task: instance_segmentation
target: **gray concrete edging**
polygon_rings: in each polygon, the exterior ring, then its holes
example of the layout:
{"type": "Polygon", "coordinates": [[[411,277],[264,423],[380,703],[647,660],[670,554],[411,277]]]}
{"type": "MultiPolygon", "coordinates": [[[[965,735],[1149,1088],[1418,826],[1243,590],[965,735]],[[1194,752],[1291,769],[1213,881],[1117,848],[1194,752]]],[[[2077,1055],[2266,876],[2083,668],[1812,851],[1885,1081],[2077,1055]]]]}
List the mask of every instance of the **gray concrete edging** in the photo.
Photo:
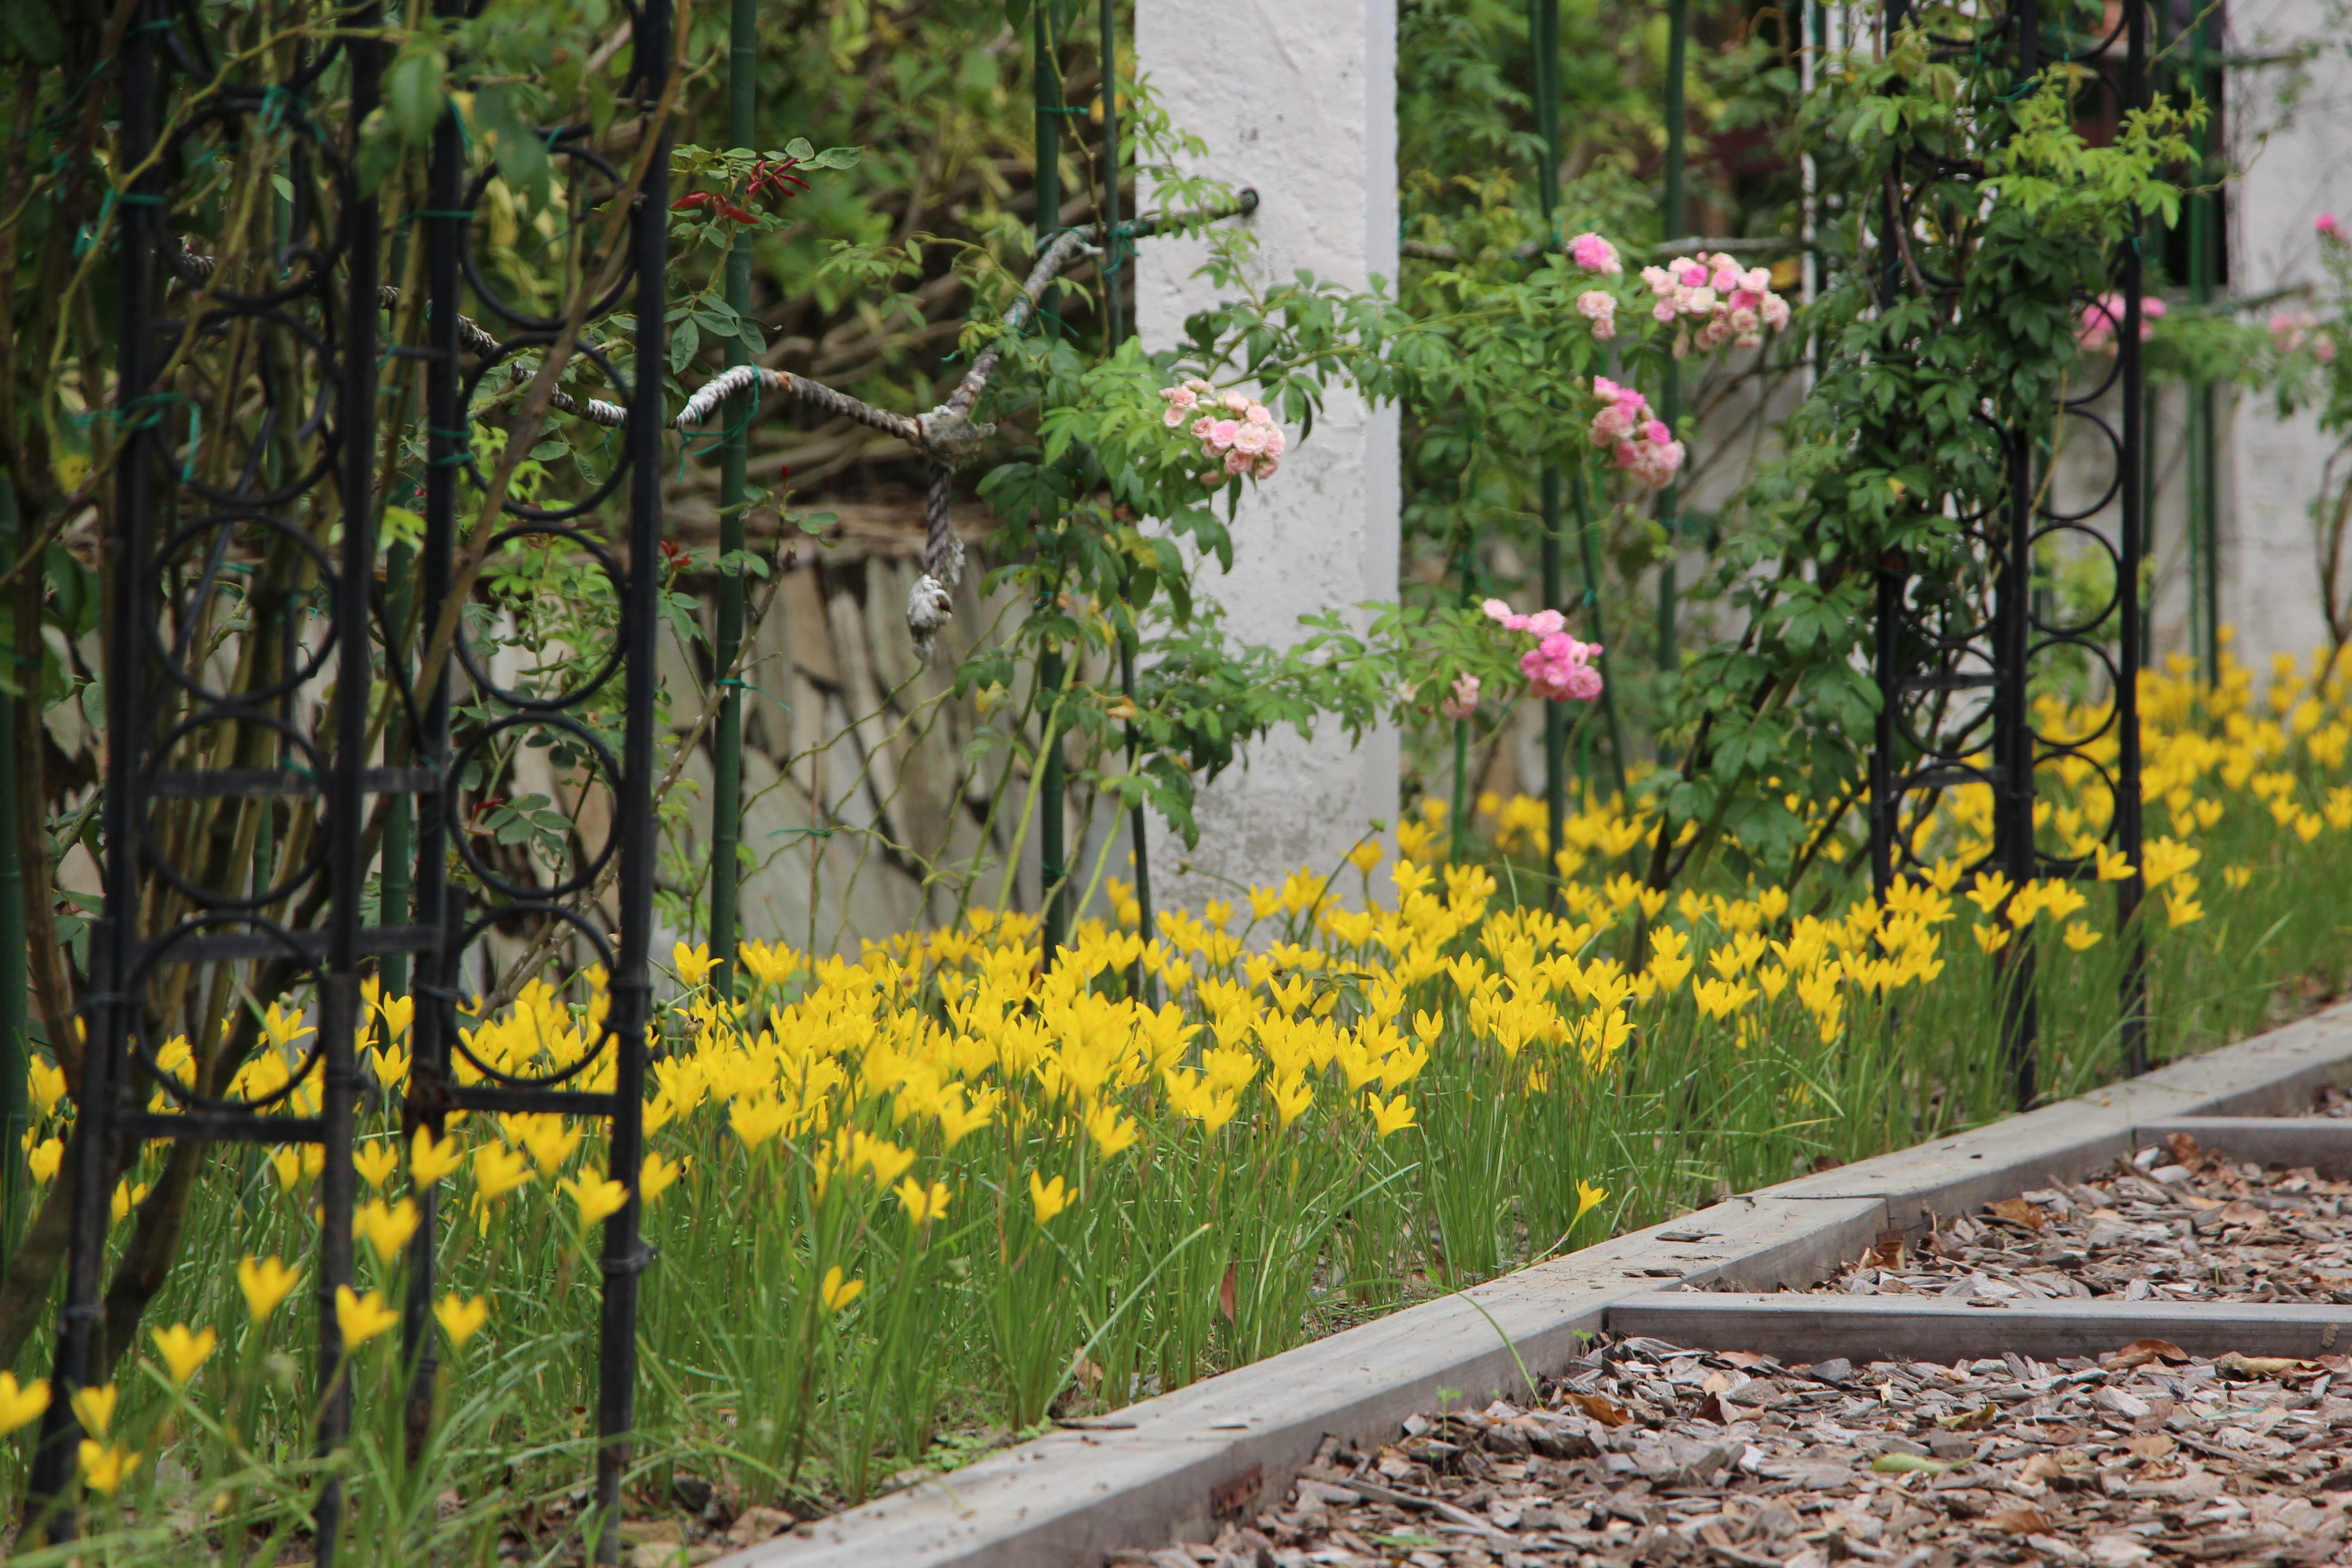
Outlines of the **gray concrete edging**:
{"type": "Polygon", "coordinates": [[[1381,1319],[1118,1412],[1118,1426],[1062,1430],[717,1561],[713,1568],[1076,1568],[1113,1550],[1206,1536],[1222,1517],[1250,1517],[1283,1493],[1327,1434],[1365,1445],[1387,1440],[1403,1416],[1437,1404],[1441,1389],[1475,1405],[1522,1387],[1519,1366],[1539,1377],[1565,1364],[1616,1303],[1691,1285],[1726,1285],[1753,1293],[1813,1283],[1859,1254],[1884,1228],[1914,1228],[2051,1179],[2072,1180],[2135,1149],[2137,1125],[2184,1117],[2293,1114],[2325,1083],[2352,1081],[2352,1005],[2346,1005],[2127,1081],[1948,1138],[1764,1189],[1381,1319]]]}

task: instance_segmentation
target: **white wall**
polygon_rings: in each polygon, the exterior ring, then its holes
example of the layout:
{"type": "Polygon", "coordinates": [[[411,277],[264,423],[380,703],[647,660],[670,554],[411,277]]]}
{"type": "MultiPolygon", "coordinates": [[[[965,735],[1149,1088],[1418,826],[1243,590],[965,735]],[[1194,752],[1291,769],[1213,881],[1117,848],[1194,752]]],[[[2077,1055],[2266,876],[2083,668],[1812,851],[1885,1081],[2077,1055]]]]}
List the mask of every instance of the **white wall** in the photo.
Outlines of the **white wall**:
{"type": "MultiPolygon", "coordinates": [[[[1261,243],[1255,272],[1260,284],[1288,280],[1299,268],[1354,289],[1397,277],[1398,231],[1395,156],[1395,12],[1393,0],[1221,0],[1212,13],[1157,0],[1138,5],[1137,63],[1180,127],[1208,142],[1202,169],[1236,187],[1255,186],[1263,203],[1250,224],[1261,243]]],[[[1394,406],[1369,410],[1350,391],[1334,390],[1308,440],[1292,445],[1279,473],[1243,501],[1234,529],[1234,572],[1224,576],[1210,563],[1199,586],[1225,607],[1237,638],[1280,647],[1300,639],[1300,615],[1397,595],[1400,419],[1394,406]]],[[[1286,730],[1251,747],[1246,763],[1204,792],[1201,848],[1190,857],[1165,833],[1153,838],[1154,901],[1192,907],[1231,892],[1211,878],[1265,882],[1305,863],[1327,871],[1375,818],[1395,819],[1398,746],[1385,731],[1352,749],[1336,728],[1307,743],[1286,730]]],[[[1159,348],[1177,341],[1185,317],[1214,302],[1210,284],[1191,275],[1205,255],[1202,242],[1153,241],[1137,262],[1137,321],[1145,343],[1159,348]]]]}
{"type": "MultiPolygon", "coordinates": [[[[2233,0],[2228,14],[2228,52],[2240,58],[2274,56],[2315,40],[2324,51],[2299,72],[2282,67],[2234,69],[2227,81],[2226,145],[2244,174],[2231,200],[2231,292],[2242,298],[2321,279],[2312,220],[2326,210],[2352,216],[2352,64],[2332,0],[2233,0]],[[2305,78],[2295,102],[2282,104],[2281,90],[2298,76],[2305,78]]],[[[2221,619],[2236,627],[2238,657],[2265,670],[2274,650],[2305,656],[2325,639],[2310,506],[2319,489],[2328,444],[2307,414],[2282,422],[2267,396],[2249,390],[2223,419],[2221,485],[2221,619]]],[[[2290,300],[2261,311],[2309,308],[2290,300]]]]}

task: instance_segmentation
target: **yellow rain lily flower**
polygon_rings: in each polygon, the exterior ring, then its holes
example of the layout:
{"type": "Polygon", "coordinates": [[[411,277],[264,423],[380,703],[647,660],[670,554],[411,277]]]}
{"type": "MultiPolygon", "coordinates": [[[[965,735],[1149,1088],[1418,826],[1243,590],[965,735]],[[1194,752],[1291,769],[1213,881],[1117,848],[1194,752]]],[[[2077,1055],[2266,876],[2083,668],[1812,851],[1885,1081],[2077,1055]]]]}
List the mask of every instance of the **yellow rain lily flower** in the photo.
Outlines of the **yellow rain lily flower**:
{"type": "Polygon", "coordinates": [[[2202,919],[2204,912],[2200,902],[2189,893],[2168,893],[2166,901],[2168,928],[2177,928],[2189,924],[2202,919]]]}
{"type": "Polygon", "coordinates": [[[477,1189],[486,1200],[494,1201],[532,1181],[534,1177],[523,1154],[497,1143],[486,1143],[475,1152],[473,1164],[477,1189]]]}
{"type": "Polygon", "coordinates": [[[106,1436],[119,1401],[119,1388],[115,1384],[84,1387],[75,1391],[69,1401],[69,1406],[84,1432],[102,1437],[106,1436]]]}
{"type": "Polygon", "coordinates": [[[336,1290],[335,1310],[346,1353],[389,1331],[399,1321],[399,1312],[384,1304],[379,1291],[370,1290],[361,1297],[349,1286],[339,1286],[336,1290]]]}
{"type": "Polygon", "coordinates": [[[865,1288],[865,1280],[845,1279],[842,1268],[836,1265],[829,1268],[821,1281],[819,1294],[821,1301],[827,1314],[836,1314],[846,1308],[861,1295],[865,1288]]]}
{"type": "Polygon", "coordinates": [[[43,1141],[26,1153],[27,1173],[37,1185],[46,1186],[55,1179],[61,1166],[65,1145],[62,1139],[53,1136],[43,1141]]]}
{"type": "Polygon", "coordinates": [[[1139,1130],[1134,1122],[1121,1115],[1115,1107],[1106,1103],[1089,1110],[1084,1118],[1087,1132],[1100,1154],[1107,1159],[1115,1157],[1134,1143],[1139,1136],[1139,1130]]]}
{"type": "Polygon", "coordinates": [[[648,1206],[655,1202],[681,1176],[690,1161],[669,1162],[657,1152],[648,1152],[641,1164],[638,1190],[642,1201],[648,1206]]]}
{"type": "Polygon", "coordinates": [[[258,1323],[266,1320],[299,1284],[303,1271],[299,1268],[289,1266],[274,1256],[261,1260],[248,1255],[241,1260],[237,1271],[238,1284],[245,1298],[252,1321],[258,1323]]]}
{"type": "Polygon", "coordinates": [[[217,1345],[217,1334],[209,1327],[193,1332],[184,1322],[166,1329],[151,1331],[151,1335],[175,1386],[185,1386],[217,1345]]]}
{"type": "Polygon", "coordinates": [[[436,1141],[429,1127],[419,1126],[412,1141],[409,1158],[409,1172],[412,1184],[420,1187],[431,1186],[457,1169],[464,1162],[464,1151],[454,1138],[446,1137],[436,1141]]]}
{"type": "Polygon", "coordinates": [[[904,1206],[912,1223],[919,1226],[943,1215],[952,1194],[943,1183],[934,1183],[927,1189],[913,1177],[908,1177],[893,1190],[904,1206]]]}
{"type": "Polygon", "coordinates": [[[682,942],[675,944],[672,956],[674,968],[682,984],[693,989],[702,986],[717,965],[718,961],[710,955],[707,945],[689,945],[682,942]]]}
{"type": "Polygon", "coordinates": [[[140,1462],[142,1455],[119,1444],[103,1444],[85,1437],[79,1446],[78,1458],[79,1468],[86,1483],[94,1490],[110,1496],[129,1479],[140,1462]]]}
{"type": "Polygon", "coordinates": [[[394,1264],[417,1230],[421,1217],[414,1201],[404,1196],[396,1205],[386,1205],[381,1199],[372,1199],[354,1214],[352,1223],[353,1239],[364,1239],[386,1268],[394,1264]]]}
{"type": "Polygon", "coordinates": [[[1063,1176],[1057,1175],[1049,1183],[1041,1180],[1039,1173],[1033,1170],[1029,1177],[1029,1186],[1034,1216],[1039,1225],[1046,1224],[1073,1205],[1076,1200],[1076,1191],[1066,1187],[1063,1176]]]}
{"type": "Polygon", "coordinates": [[[0,1436],[30,1424],[46,1412],[51,1401],[50,1388],[47,1380],[40,1378],[20,1387],[13,1373],[0,1371],[0,1436]]]}
{"type": "Polygon", "coordinates": [[[453,1347],[462,1348],[486,1323],[489,1310],[488,1300],[480,1295],[466,1300],[453,1291],[440,1299],[435,1305],[435,1316],[453,1347]]]}
{"type": "Polygon", "coordinates": [[[2098,943],[2103,938],[2103,933],[2079,921],[2066,925],[2062,937],[2069,949],[2077,952],[2085,951],[2098,943]]]}
{"type": "Polygon", "coordinates": [[[1371,1119],[1378,1137],[1382,1140],[1416,1124],[1416,1112],[1402,1092],[1384,1102],[1375,1094],[1368,1092],[1365,1097],[1366,1110],[1371,1119]]]}
{"type": "Polygon", "coordinates": [[[1610,1194],[1604,1189],[1580,1179],[1577,1182],[1578,1204],[1571,1224],[1581,1220],[1587,1213],[1607,1200],[1610,1194]]]}
{"type": "Polygon", "coordinates": [[[398,1166],[398,1154],[394,1145],[384,1142],[371,1142],[354,1150],[352,1159],[353,1167],[371,1189],[381,1190],[398,1166]]]}
{"type": "Polygon", "coordinates": [[[562,1180],[556,1185],[572,1195],[582,1225],[590,1226],[601,1223],[621,1210],[626,1204],[630,1194],[626,1184],[615,1179],[607,1178],[592,1169],[583,1171],[578,1181],[562,1180]]]}

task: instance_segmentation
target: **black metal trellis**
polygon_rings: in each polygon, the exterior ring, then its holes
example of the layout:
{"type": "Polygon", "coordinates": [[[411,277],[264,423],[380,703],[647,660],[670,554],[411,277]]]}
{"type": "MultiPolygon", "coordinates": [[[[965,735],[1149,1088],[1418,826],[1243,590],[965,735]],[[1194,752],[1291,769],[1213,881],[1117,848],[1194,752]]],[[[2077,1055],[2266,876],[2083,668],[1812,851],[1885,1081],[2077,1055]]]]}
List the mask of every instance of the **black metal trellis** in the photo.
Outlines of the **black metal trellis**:
{"type": "MultiPolygon", "coordinates": [[[[2096,856],[2043,847],[2035,824],[2037,771],[2071,759],[2096,773],[2114,803],[2103,840],[2132,867],[2116,883],[2118,930],[2127,945],[2119,1001],[2126,1071],[2147,1067],[2146,951],[2136,916],[2144,899],[2137,674],[2143,660],[2141,570],[2145,535],[2145,380],[2140,342],[2144,279],[2137,234],[2111,257],[2112,302],[2085,302],[2109,318],[2116,352],[2113,366],[2091,386],[2063,392],[2053,413],[2060,424],[2090,430],[2112,464],[2109,477],[2088,504],[2063,510],[2048,479],[2055,452],[2046,425],[1992,429],[2003,480],[1998,494],[1949,503],[1953,551],[1931,577],[1895,554],[1882,562],[1877,583],[1875,676],[1882,695],[1870,768],[1872,875],[1883,898],[1895,877],[1917,867],[1913,837],[1945,789],[1979,784],[1990,788],[1994,803],[1990,849],[1966,869],[1996,871],[2019,887],[2037,878],[2095,879],[2096,856]],[[2113,700],[2105,723],[2091,735],[2049,734],[2035,727],[2032,681],[2053,656],[2079,658],[2103,678],[2113,700]],[[2035,587],[2036,550],[2061,543],[2105,554],[2115,586],[2105,603],[2069,617],[2035,587]],[[2093,755],[2109,735],[2116,745],[2112,767],[2093,755]],[[2111,394],[2120,406],[2113,421],[2102,406],[2111,394]]],[[[2006,49],[2021,84],[2055,63],[2089,65],[2123,115],[2147,104],[2148,5],[2128,0],[2105,32],[2074,49],[2051,47],[2036,0],[2021,0],[1990,16],[1973,36],[1937,44],[1955,58],[2006,49]]],[[[2000,1046],[2021,1109],[2036,1100],[2035,943],[2032,927],[2017,931],[2001,955],[2000,1046]]],[[[1918,221],[1917,185],[1891,189],[1880,208],[1883,290],[1891,300],[1906,267],[1897,240],[1918,221]]],[[[1889,36],[1905,22],[1908,6],[1896,0],[1887,9],[1889,36]]],[[[1905,170],[1925,183],[1950,178],[1950,168],[1905,170]]],[[[1957,289],[1956,280],[1921,277],[1929,287],[1957,289]]]]}
{"type": "MultiPolygon", "coordinates": [[[[550,155],[607,204],[628,196],[625,251],[587,316],[631,310],[629,374],[584,334],[577,353],[622,392],[625,411],[556,395],[553,407],[625,426],[611,470],[579,500],[510,500],[487,541],[467,541],[459,475],[483,479],[471,457],[478,387],[560,342],[568,311],[538,316],[500,298],[471,251],[472,214],[484,191],[452,112],[434,136],[425,209],[411,216],[426,255],[424,344],[379,347],[379,314],[399,300],[379,279],[382,215],[353,171],[359,130],[376,103],[383,53],[371,8],[273,80],[266,64],[231,69],[203,19],[184,7],[146,0],[126,33],[119,64],[120,166],[143,169],[119,205],[118,469],[110,532],[104,914],[95,930],[74,1138],[71,1239],[53,1384],[31,1473],[32,1518],[59,1540],[76,1531],[70,1491],[82,1433],[71,1401],[121,1351],[100,1299],[114,1180],[149,1141],[318,1144],[322,1153],[315,1267],[321,1456],[340,1446],[351,1426],[337,1294],[351,1288],[362,962],[392,954],[422,954],[404,1128],[441,1133],[452,1110],[558,1112],[608,1121],[611,1175],[631,1190],[603,1232],[596,1559],[616,1560],[619,1493],[633,1426],[637,1277],[648,1260],[638,1229],[654,838],[655,618],[659,552],[668,133],[664,118],[634,193],[575,126],[548,132],[550,155]],[[618,620],[613,656],[555,694],[507,689],[469,646],[450,601],[466,593],[460,553],[546,540],[598,562],[612,580],[618,620]],[[583,1058],[530,1077],[469,1057],[457,1035],[460,960],[493,924],[564,923],[608,975],[609,1007],[583,1058]],[[611,795],[607,840],[551,888],[518,880],[481,855],[461,816],[470,766],[504,735],[559,732],[611,795]],[[406,358],[425,363],[425,533],[413,618],[374,599],[383,367],[406,358]],[[273,241],[225,226],[216,254],[204,255],[178,231],[208,211],[202,171],[261,137],[284,174],[273,241]],[[367,924],[367,873],[393,798],[418,799],[413,917],[367,924]],[[243,1079],[268,1005],[310,1043],[277,1080],[243,1079]],[[602,931],[568,904],[611,868],[618,931],[602,931]],[[190,384],[186,352],[202,344],[228,364],[238,397],[190,384]],[[615,681],[622,690],[617,758],[581,716],[615,681]],[[192,801],[221,802],[212,830],[187,843],[173,815],[192,801]],[[379,758],[370,697],[380,679],[396,694],[379,758]],[[320,802],[300,837],[279,837],[287,801],[320,802]],[[194,1020],[187,1066],[162,1040],[173,1017],[194,1020]],[[453,733],[454,687],[493,718],[453,733]],[[624,513],[625,548],[613,551],[589,524],[624,513]],[[199,107],[164,118],[179,82],[205,91],[199,107]],[[468,283],[499,339],[460,315],[468,283]],[[237,422],[205,422],[194,394],[207,391],[237,422]],[[350,105],[337,122],[311,106],[331,86],[350,105]]],[[[403,1312],[415,1438],[432,1407],[434,1187],[421,1187],[403,1312]]],[[[656,115],[673,51],[668,0],[631,8],[637,74],[626,92],[656,115]]],[[[317,1562],[335,1560],[344,1500],[331,1469],[314,1516],[317,1562]]],[[[464,16],[467,0],[436,0],[441,16],[464,16]]]]}

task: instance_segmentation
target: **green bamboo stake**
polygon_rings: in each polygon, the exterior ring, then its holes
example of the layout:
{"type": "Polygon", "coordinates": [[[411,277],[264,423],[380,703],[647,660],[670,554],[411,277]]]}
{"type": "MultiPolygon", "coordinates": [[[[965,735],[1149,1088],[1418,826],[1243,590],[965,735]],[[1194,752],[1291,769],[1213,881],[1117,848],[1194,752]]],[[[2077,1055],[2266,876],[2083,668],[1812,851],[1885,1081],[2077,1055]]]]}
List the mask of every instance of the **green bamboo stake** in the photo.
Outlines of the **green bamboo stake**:
{"type": "MultiPolygon", "coordinates": [[[[1047,713],[1047,744],[1041,761],[1039,813],[1040,888],[1045,900],[1041,941],[1043,963],[1049,967],[1066,939],[1065,772],[1060,740],[1052,734],[1052,707],[1065,682],[1064,658],[1057,644],[1041,652],[1036,678],[1039,710],[1047,713]]],[[[1034,80],[1035,232],[1040,254],[1059,225],[1061,200],[1059,168],[1060,119],[1066,109],[1044,3],[1033,3],[1033,61],[1034,80]]],[[[1037,311],[1041,331],[1051,333],[1055,321],[1050,290],[1037,311]]]]}
{"type": "MultiPolygon", "coordinates": [[[[717,678],[723,682],[714,739],[711,864],[709,900],[709,938],[716,994],[722,998],[734,995],[738,932],[742,763],[742,700],[733,672],[741,647],[745,616],[747,465],[751,395],[748,390],[731,397],[720,449],[719,575],[714,658],[717,678]]],[[[728,80],[730,146],[750,150],[756,137],[757,0],[731,0],[728,80]]],[[[723,275],[726,301],[740,318],[751,309],[751,234],[740,229],[733,237],[723,275]]],[[[751,363],[749,346],[739,337],[729,340],[725,357],[730,367],[751,363]]]]}
{"type": "MultiPolygon", "coordinates": [[[[1580,467],[1572,472],[1572,500],[1577,521],[1584,586],[1584,598],[1589,611],[1590,640],[1605,647],[1609,641],[1600,588],[1601,579],[1597,543],[1597,525],[1588,496],[1584,471],[1580,467]]],[[[1613,783],[1618,795],[1623,798],[1627,790],[1626,760],[1616,693],[1614,675],[1605,677],[1601,699],[1611,743],[1613,783]]]]}
{"type": "MultiPolygon", "coordinates": [[[[0,1265],[11,1258],[19,1239],[28,1194],[23,1142],[29,1127],[28,1085],[28,934],[20,851],[16,758],[16,702],[5,682],[0,682],[0,1265]]],[[[15,564],[19,548],[18,514],[14,487],[0,476],[0,560],[15,564]]],[[[13,626],[9,680],[19,679],[28,668],[38,673],[37,659],[28,667],[23,655],[26,647],[38,647],[38,630],[13,626]]],[[[16,595],[17,606],[39,602],[37,589],[16,595]]]]}
{"type": "MultiPolygon", "coordinates": [[[[1536,118],[1545,153],[1538,173],[1538,194],[1546,247],[1558,247],[1559,168],[1561,157],[1558,89],[1559,0],[1530,0],[1530,34],[1536,118]]],[[[1566,721],[1560,704],[1546,700],[1542,707],[1547,864],[1544,868],[1548,907],[1557,909],[1559,896],[1558,878],[1548,858],[1561,848],[1566,799],[1566,721]]],[[[1561,484],[1558,466],[1547,462],[1539,478],[1540,513],[1539,571],[1541,608],[1558,608],[1562,602],[1561,484]]]]}
{"type": "MultiPolygon", "coordinates": [[[[1689,0],[1670,0],[1668,55],[1664,110],[1666,142],[1662,210],[1663,239],[1680,237],[1685,226],[1685,87],[1689,0]]],[[[1660,493],[1658,518],[1665,536],[1667,554],[1660,568],[1656,638],[1660,670],[1671,672],[1676,664],[1677,568],[1674,554],[1679,531],[1679,484],[1669,484],[1660,493]]],[[[1665,367],[1660,399],[1661,417],[1671,429],[1677,424],[1680,411],[1679,364],[1670,357],[1665,367]]]]}

